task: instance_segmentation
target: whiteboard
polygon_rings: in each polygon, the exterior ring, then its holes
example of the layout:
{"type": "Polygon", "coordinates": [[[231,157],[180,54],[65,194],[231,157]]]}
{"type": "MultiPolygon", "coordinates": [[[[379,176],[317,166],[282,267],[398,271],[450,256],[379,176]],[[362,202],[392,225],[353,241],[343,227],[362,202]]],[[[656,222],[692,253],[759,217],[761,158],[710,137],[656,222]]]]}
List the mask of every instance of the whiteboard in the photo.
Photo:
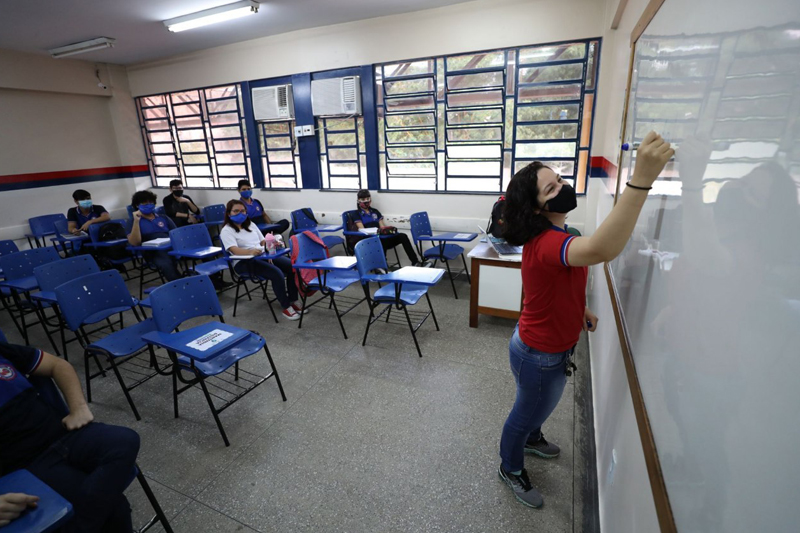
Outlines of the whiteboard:
{"type": "MultiPolygon", "coordinates": [[[[651,192],[626,249],[610,266],[678,532],[800,531],[800,458],[800,286],[800,31],[800,2],[796,0],[666,0],[636,44],[623,142],[636,142],[653,128],[678,147],[675,161],[670,162],[651,192]]],[[[619,180],[621,191],[632,174],[636,153],[621,151],[619,180]]]]}

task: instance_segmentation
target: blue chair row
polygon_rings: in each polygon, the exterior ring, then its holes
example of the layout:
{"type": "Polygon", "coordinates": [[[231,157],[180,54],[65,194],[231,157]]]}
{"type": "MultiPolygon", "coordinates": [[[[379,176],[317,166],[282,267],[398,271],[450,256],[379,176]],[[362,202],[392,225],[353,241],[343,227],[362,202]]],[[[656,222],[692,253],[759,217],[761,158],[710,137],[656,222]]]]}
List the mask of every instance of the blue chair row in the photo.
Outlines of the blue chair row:
{"type": "Polygon", "coordinates": [[[432,236],[433,234],[428,214],[427,212],[419,212],[411,215],[410,220],[410,224],[413,241],[420,255],[423,259],[432,259],[434,268],[440,260],[445,263],[455,298],[459,299],[454,282],[455,278],[465,272],[468,281],[471,285],[471,280],[464,254],[464,248],[458,245],[442,243],[438,245],[434,245],[428,249],[423,249],[423,242],[418,239],[423,236],[432,236]],[[454,274],[449,263],[460,256],[463,264],[463,269],[454,274]]]}

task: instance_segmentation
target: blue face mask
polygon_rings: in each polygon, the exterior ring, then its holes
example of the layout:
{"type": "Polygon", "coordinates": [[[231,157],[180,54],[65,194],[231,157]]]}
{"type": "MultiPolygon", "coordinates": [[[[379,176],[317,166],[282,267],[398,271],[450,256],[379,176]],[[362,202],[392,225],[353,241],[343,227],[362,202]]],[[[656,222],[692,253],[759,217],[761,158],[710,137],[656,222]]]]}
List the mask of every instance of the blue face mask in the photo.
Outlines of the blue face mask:
{"type": "Polygon", "coordinates": [[[81,208],[85,209],[89,209],[93,206],[93,201],[90,199],[86,200],[82,200],[78,202],[78,204],[81,208]]]}
{"type": "Polygon", "coordinates": [[[155,204],[147,203],[145,204],[140,204],[139,207],[139,211],[143,214],[148,215],[154,213],[155,209],[155,204]]]}
{"type": "Polygon", "coordinates": [[[244,223],[247,219],[248,218],[246,213],[237,213],[239,214],[232,215],[229,217],[231,221],[235,222],[236,224],[240,224],[244,223]]]}
{"type": "Polygon", "coordinates": [[[240,192],[241,196],[241,197],[245,199],[250,199],[252,196],[252,190],[245,190],[240,192]]]}

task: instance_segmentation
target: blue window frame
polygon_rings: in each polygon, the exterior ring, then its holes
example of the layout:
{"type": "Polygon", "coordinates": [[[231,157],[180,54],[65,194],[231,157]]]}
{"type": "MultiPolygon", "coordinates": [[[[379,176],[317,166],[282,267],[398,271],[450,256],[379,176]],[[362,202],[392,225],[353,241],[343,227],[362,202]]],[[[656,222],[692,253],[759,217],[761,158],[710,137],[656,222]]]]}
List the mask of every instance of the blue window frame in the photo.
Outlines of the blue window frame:
{"type": "Polygon", "coordinates": [[[353,117],[335,118],[321,117],[316,120],[319,144],[322,185],[322,189],[345,189],[356,190],[368,187],[367,182],[367,171],[364,120],[362,116],[353,117]]]}
{"type": "Polygon", "coordinates": [[[251,179],[251,172],[241,96],[238,85],[229,85],[141,97],[136,99],[137,109],[148,161],[155,186],[166,187],[171,179],[181,179],[188,188],[235,188],[240,179],[251,179]]]}
{"type": "Polygon", "coordinates": [[[265,188],[284,189],[296,189],[302,187],[302,178],[300,170],[299,153],[294,131],[295,120],[287,121],[257,122],[262,165],[265,183],[265,188]]]}

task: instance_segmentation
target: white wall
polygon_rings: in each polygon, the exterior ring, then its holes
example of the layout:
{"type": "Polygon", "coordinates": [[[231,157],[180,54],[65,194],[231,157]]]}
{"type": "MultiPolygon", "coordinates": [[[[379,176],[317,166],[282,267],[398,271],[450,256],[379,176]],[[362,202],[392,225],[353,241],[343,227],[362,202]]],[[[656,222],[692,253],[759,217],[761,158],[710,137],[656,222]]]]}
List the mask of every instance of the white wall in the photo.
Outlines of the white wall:
{"type": "MultiPolygon", "coordinates": [[[[0,49],[0,176],[7,175],[80,170],[146,164],[134,103],[127,84],[127,74],[123,68],[77,61],[62,60],[0,49]],[[103,90],[97,86],[96,69],[109,89],[103,90]]],[[[95,202],[103,205],[114,215],[125,215],[125,206],[134,190],[147,188],[150,184],[149,177],[133,179],[121,179],[6,191],[0,197],[0,239],[19,239],[28,231],[27,219],[36,215],[63,212],[74,205],[70,194],[78,187],[91,191],[95,202]]]]}
{"type": "MultiPolygon", "coordinates": [[[[608,532],[647,532],[659,530],[653,499],[620,346],[608,288],[602,264],[590,270],[589,305],[599,317],[598,330],[589,336],[590,342],[601,529],[608,532]]],[[[631,31],[647,4],[647,0],[630,0],[618,30],[612,31],[610,27],[619,0],[607,0],[600,74],[598,85],[598,104],[595,120],[593,156],[603,156],[617,166],[620,140],[620,130],[629,62],[631,31]]],[[[589,235],[599,226],[613,207],[616,176],[605,179],[592,178],[587,196],[586,229],[589,235]]]]}

